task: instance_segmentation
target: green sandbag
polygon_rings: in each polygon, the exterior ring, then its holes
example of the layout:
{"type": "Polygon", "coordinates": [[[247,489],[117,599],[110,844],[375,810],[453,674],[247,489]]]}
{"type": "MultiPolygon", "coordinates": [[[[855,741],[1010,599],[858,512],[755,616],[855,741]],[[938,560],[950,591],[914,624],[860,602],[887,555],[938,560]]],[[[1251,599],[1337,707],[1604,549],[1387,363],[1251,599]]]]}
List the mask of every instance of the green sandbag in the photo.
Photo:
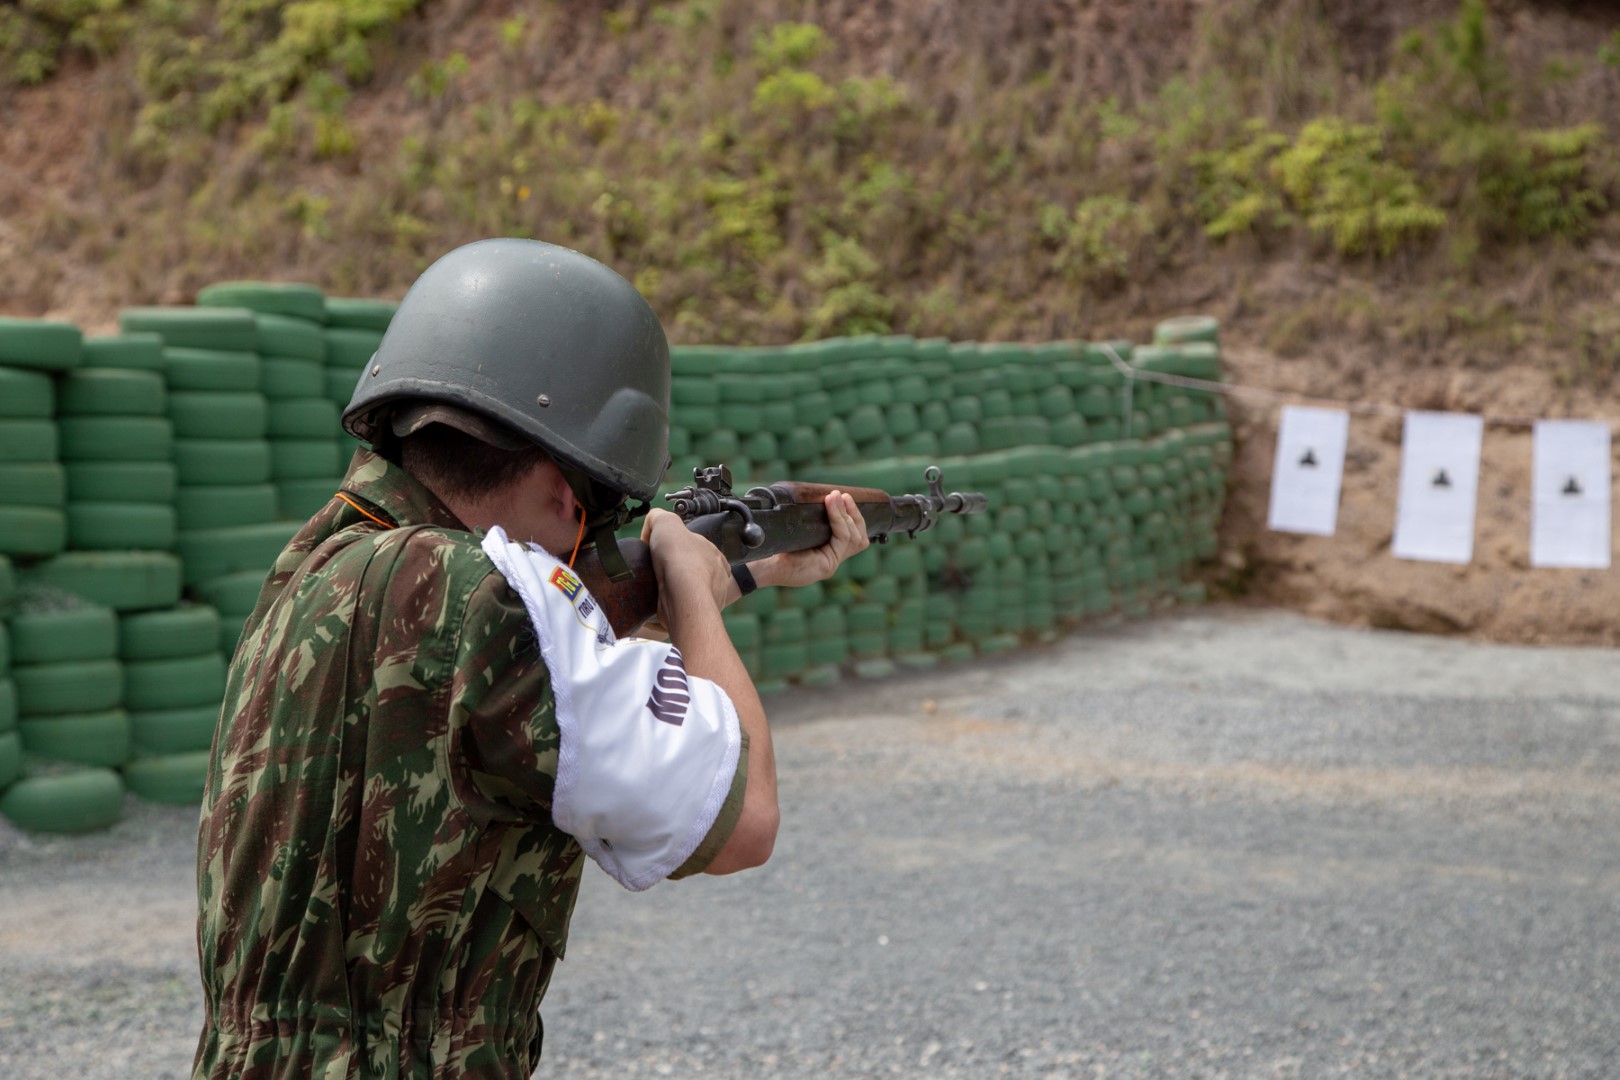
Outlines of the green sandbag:
{"type": "Polygon", "coordinates": [[[210,750],[199,750],[194,752],[135,758],[124,766],[123,774],[130,791],[145,800],[170,805],[200,805],[206,783],[210,760],[210,750]]]}
{"type": "Polygon", "coordinates": [[[1154,343],[1161,345],[1172,345],[1188,342],[1203,342],[1218,343],[1219,321],[1211,316],[1188,315],[1169,318],[1157,324],[1154,333],[1154,343]]]}
{"type": "Polygon", "coordinates": [[[26,665],[112,659],[118,656],[118,626],[116,614],[109,608],[88,603],[75,596],[55,590],[31,590],[26,590],[18,609],[10,617],[13,663],[26,665]]]}
{"type": "Polygon", "coordinates": [[[117,502],[172,504],[176,498],[177,472],[175,465],[168,461],[144,462],[70,462],[65,467],[67,501],[76,503],[117,502]]]}
{"type": "Polygon", "coordinates": [[[334,403],[323,397],[276,400],[268,403],[268,415],[267,434],[272,439],[292,439],[335,440],[342,430],[339,421],[340,411],[334,403]]]}
{"type": "Polygon", "coordinates": [[[322,363],[325,358],[325,337],[321,326],[306,319],[270,314],[259,314],[256,320],[259,332],[257,351],[264,356],[300,357],[322,363]]]}
{"type": "MultiPolygon", "coordinates": [[[[262,360],[260,391],[271,401],[302,398],[328,398],[326,370],[319,361],[293,357],[267,356],[262,360]]],[[[348,379],[348,385],[352,386],[353,379],[348,379]]]]}
{"type": "Polygon", "coordinates": [[[4,554],[0,552],[0,614],[9,608],[14,598],[17,584],[15,571],[10,559],[4,554]]]}
{"type": "Polygon", "coordinates": [[[290,539],[301,527],[300,523],[277,522],[277,523],[185,532],[180,535],[179,547],[186,584],[192,585],[244,571],[256,570],[262,574],[268,571],[290,539]]]}
{"type": "Polygon", "coordinates": [[[128,662],[124,664],[123,701],[128,708],[138,710],[174,709],[220,702],[225,688],[226,669],[224,657],[216,651],[192,657],[128,662]]]}
{"type": "Polygon", "coordinates": [[[20,557],[41,557],[55,555],[66,549],[67,519],[62,509],[0,505],[0,555],[20,557]]]}
{"type": "Polygon", "coordinates": [[[173,550],[179,533],[174,506],[152,503],[106,503],[70,503],[67,507],[69,549],[79,551],[173,550]]]}
{"type": "Polygon", "coordinates": [[[85,367],[146,370],[162,373],[165,369],[163,337],[152,333],[134,333],[130,334],[85,338],[83,344],[83,363],[85,367]]]}
{"type": "Polygon", "coordinates": [[[221,652],[228,657],[233,656],[250,614],[245,613],[238,615],[221,615],[220,636],[218,646],[221,652]]]}
{"type": "Polygon", "coordinates": [[[192,348],[168,348],[165,353],[169,389],[177,391],[259,393],[262,380],[262,365],[259,357],[254,353],[192,348]]]}
{"type": "Polygon", "coordinates": [[[218,392],[178,391],[170,395],[170,413],[176,437],[186,439],[227,439],[254,440],[264,436],[267,424],[267,404],[263,394],[256,391],[250,392],[218,392]]]}
{"type": "Polygon", "coordinates": [[[55,414],[55,390],[53,380],[44,373],[0,366],[0,419],[49,419],[55,414]]]}
{"type": "Polygon", "coordinates": [[[330,328],[351,328],[381,333],[387,329],[398,305],[391,301],[362,298],[341,298],[327,297],[326,302],[326,322],[330,328]]]}
{"type": "Polygon", "coordinates": [[[83,337],[78,327],[68,323],[0,316],[0,365],[56,371],[65,371],[78,366],[82,363],[83,337]]]}
{"type": "Polygon", "coordinates": [[[10,732],[15,730],[19,715],[15,684],[9,675],[0,679],[0,733],[10,732]]]}
{"type": "Polygon", "coordinates": [[[13,668],[13,677],[18,693],[19,714],[24,721],[32,717],[97,712],[120,705],[123,689],[121,664],[115,660],[89,660],[58,663],[27,665],[13,668]]]}
{"type": "Polygon", "coordinates": [[[272,478],[277,481],[321,478],[343,474],[340,444],[332,439],[278,439],[271,442],[272,478]]]}
{"type": "Polygon", "coordinates": [[[67,462],[94,461],[131,462],[163,462],[171,460],[174,450],[174,427],[167,417],[129,417],[95,416],[62,418],[57,424],[61,437],[61,459],[67,462]]]}
{"type": "Polygon", "coordinates": [[[124,787],[118,772],[104,768],[84,768],[53,775],[32,776],[20,780],[0,795],[0,811],[19,827],[33,831],[52,833],[75,834],[105,829],[116,823],[122,815],[124,787]]]}
{"type": "Polygon", "coordinates": [[[0,420],[0,463],[24,464],[29,463],[47,463],[57,461],[60,455],[59,431],[56,424],[49,420],[31,419],[0,420]]]}
{"type": "Polygon", "coordinates": [[[322,510],[332,499],[341,486],[343,477],[335,476],[313,479],[279,481],[274,485],[277,494],[278,516],[282,519],[292,521],[306,521],[322,510]]]}
{"type": "Polygon", "coordinates": [[[232,281],[209,285],[198,292],[197,301],[199,306],[217,308],[244,308],[257,313],[284,316],[320,323],[327,321],[325,296],[318,288],[306,284],[251,281],[232,281]]]}
{"type": "Polygon", "coordinates": [[[273,484],[250,485],[186,486],[178,491],[175,505],[181,530],[192,531],[271,522],[278,518],[278,491],[273,484]]]}
{"type": "Polygon", "coordinates": [[[131,752],[131,728],[127,713],[120,708],[91,713],[55,716],[36,719],[24,718],[18,727],[23,749],[33,755],[53,761],[95,766],[116,767],[129,759],[131,752]]]}
{"type": "Polygon", "coordinates": [[[251,485],[263,484],[271,479],[272,463],[270,442],[262,439],[176,439],[172,457],[182,486],[251,485]]]}
{"type": "Polygon", "coordinates": [[[210,750],[220,712],[220,705],[217,701],[211,704],[175,709],[131,712],[129,719],[134,752],[143,757],[210,750]]]}
{"type": "Polygon", "coordinates": [[[0,505],[41,507],[61,509],[66,500],[66,475],[62,465],[53,463],[32,463],[28,464],[0,464],[0,505]]]}
{"type": "Polygon", "coordinates": [[[267,570],[251,569],[227,574],[200,582],[192,586],[192,592],[224,615],[248,614],[254,609],[267,576],[267,570]]]}
{"type": "Polygon", "coordinates": [[[64,375],[59,382],[58,413],[63,416],[163,416],[166,404],[166,386],[164,376],[156,372],[113,368],[81,368],[64,375]]]}
{"type": "Polygon", "coordinates": [[[351,401],[354,396],[362,369],[357,370],[327,367],[324,373],[326,396],[342,409],[351,401]]]}
{"type": "Polygon", "coordinates": [[[809,666],[809,652],[804,642],[762,646],[760,669],[761,675],[766,679],[787,677],[796,675],[809,666]]]}
{"type": "Polygon", "coordinates": [[[186,603],[173,608],[125,615],[118,622],[118,655],[126,661],[142,661],[190,657],[212,652],[217,648],[220,620],[218,612],[210,605],[186,603]]]}
{"type": "Polygon", "coordinates": [[[257,328],[253,312],[242,308],[177,307],[138,307],[126,309],[119,316],[120,328],[126,333],[147,332],[161,334],[166,346],[253,352],[257,346],[257,328]]]}
{"type": "Polygon", "coordinates": [[[3,791],[22,776],[22,750],[20,733],[13,731],[0,732],[0,791],[3,791]]]}
{"type": "Polygon", "coordinates": [[[672,379],[671,390],[671,400],[673,405],[718,405],[721,400],[721,388],[718,380],[711,378],[694,378],[677,376],[672,379]]]}
{"type": "Polygon", "coordinates": [[[352,370],[367,367],[382,341],[382,334],[371,330],[342,328],[326,330],[326,362],[329,367],[352,370]]]}
{"type": "Polygon", "coordinates": [[[705,346],[671,346],[670,350],[673,370],[676,375],[707,377],[719,372],[732,351],[729,347],[705,346]]]}
{"type": "Polygon", "coordinates": [[[695,452],[698,457],[717,464],[728,463],[740,455],[740,441],[736,432],[728,428],[717,428],[695,440],[695,452]]]}
{"type": "Polygon", "coordinates": [[[173,607],[179,602],[181,591],[181,562],[175,555],[163,552],[130,551],[126,552],[67,552],[29,567],[20,574],[24,582],[55,586],[121,612],[173,607]]]}

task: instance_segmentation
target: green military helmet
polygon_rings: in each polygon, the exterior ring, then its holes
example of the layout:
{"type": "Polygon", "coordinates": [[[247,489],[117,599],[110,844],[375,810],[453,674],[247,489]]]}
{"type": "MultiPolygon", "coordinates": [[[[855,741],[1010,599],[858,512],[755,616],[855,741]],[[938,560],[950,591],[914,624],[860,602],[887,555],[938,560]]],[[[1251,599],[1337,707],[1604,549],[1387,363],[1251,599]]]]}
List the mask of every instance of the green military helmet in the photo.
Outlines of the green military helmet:
{"type": "Polygon", "coordinates": [[[418,278],[401,303],[342,418],[345,430],[374,444],[402,410],[444,405],[493,420],[539,445],[594,480],[640,500],[652,499],[667,469],[671,373],[667,339],[651,307],[629,282],[601,263],[575,251],[539,241],[505,238],[474,242],[443,255],[418,278]]]}

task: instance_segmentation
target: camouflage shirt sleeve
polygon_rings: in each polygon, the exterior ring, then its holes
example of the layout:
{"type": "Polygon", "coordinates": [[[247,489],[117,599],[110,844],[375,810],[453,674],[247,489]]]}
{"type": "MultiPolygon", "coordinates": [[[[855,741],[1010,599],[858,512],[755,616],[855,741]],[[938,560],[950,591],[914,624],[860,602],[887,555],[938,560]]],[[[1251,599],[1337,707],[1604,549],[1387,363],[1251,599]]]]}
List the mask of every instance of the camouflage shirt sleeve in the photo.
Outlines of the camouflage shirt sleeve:
{"type": "Polygon", "coordinates": [[[451,690],[451,717],[460,734],[459,744],[470,788],[462,797],[475,817],[484,821],[535,821],[549,816],[560,742],[550,679],[524,606],[493,567],[471,593],[463,620],[451,690]]]}

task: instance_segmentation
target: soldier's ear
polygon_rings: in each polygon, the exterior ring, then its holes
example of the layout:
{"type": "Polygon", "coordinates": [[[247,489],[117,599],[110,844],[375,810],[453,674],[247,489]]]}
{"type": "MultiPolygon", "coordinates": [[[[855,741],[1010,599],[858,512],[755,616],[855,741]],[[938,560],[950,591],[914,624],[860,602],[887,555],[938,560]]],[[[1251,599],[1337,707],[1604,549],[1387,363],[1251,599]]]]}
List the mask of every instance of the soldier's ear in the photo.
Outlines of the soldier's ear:
{"type": "Polygon", "coordinates": [[[559,521],[572,525],[578,522],[580,515],[579,503],[572,487],[560,469],[550,462],[546,462],[541,466],[546,472],[547,503],[559,521]]]}

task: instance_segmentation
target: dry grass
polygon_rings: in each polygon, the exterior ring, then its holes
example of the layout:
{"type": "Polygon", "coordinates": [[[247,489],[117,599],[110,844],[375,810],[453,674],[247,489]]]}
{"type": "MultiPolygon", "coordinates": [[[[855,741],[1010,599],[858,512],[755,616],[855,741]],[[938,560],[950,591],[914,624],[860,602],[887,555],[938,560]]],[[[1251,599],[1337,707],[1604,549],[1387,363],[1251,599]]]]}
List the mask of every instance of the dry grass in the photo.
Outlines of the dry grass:
{"type": "MultiPolygon", "coordinates": [[[[1192,162],[1224,147],[1250,116],[1287,131],[1323,111],[1370,118],[1372,91],[1403,30],[1456,10],[1452,3],[1330,5],[1317,0],[1153,0],[1132,5],[1064,0],[1012,5],[696,0],[674,3],[508,5],[460,0],[427,5],[378,50],[371,82],[329,102],[299,96],[273,123],[256,118],[212,136],[176,136],[160,159],[138,153],[131,141],[142,103],[128,55],[92,67],[71,59],[59,78],[10,102],[18,120],[0,135],[0,308],[106,327],[125,304],[188,301],[207,282],[242,277],[308,280],[338,294],[397,295],[439,251],[484,234],[534,235],[580,247],[636,279],[678,339],[774,342],[856,328],[982,339],[1145,334],[1162,315],[1198,307],[1225,317],[1228,335],[1297,353],[1325,335],[1439,352],[1514,341],[1564,355],[1573,379],[1607,372],[1609,330],[1600,313],[1611,273],[1590,252],[1620,246],[1612,213],[1599,219],[1596,242],[1476,251],[1463,263],[1441,244],[1377,261],[1338,258],[1301,231],[1210,242],[1190,209],[1192,162]],[[821,46],[786,62],[758,45],[774,28],[801,20],[823,27],[821,46]],[[1100,197],[1127,207],[1108,221],[1148,222],[1146,235],[1085,235],[1074,210],[1100,197]],[[1090,270],[1103,257],[1123,242],[1124,278],[1090,270]],[[1071,233],[1041,228],[1058,214],[1071,233]]],[[[1620,74],[1590,57],[1614,13],[1507,7],[1499,19],[1526,124],[1620,116],[1620,74]]]]}

